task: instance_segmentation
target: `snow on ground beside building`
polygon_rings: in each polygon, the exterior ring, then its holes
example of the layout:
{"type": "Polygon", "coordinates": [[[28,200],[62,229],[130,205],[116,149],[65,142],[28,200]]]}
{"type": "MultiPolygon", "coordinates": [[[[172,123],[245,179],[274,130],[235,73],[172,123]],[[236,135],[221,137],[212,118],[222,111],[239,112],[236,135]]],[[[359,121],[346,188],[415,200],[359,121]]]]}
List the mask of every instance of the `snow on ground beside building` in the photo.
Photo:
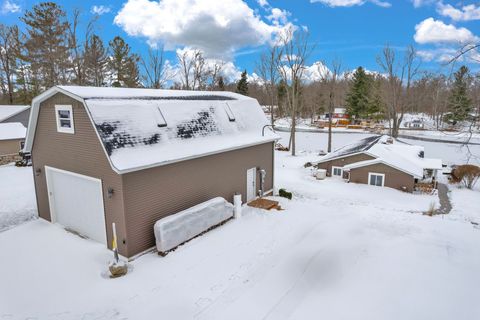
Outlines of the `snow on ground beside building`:
{"type": "Polygon", "coordinates": [[[450,197],[453,207],[450,215],[448,216],[450,217],[462,219],[475,225],[480,229],[480,183],[477,183],[474,190],[470,190],[459,185],[449,185],[450,197]]]}
{"type": "Polygon", "coordinates": [[[16,167],[12,164],[8,165],[0,166],[0,232],[13,226],[15,226],[36,216],[36,211],[37,213],[35,194],[33,183],[33,175],[31,167],[16,167]]]}
{"type": "MultiPolygon", "coordinates": [[[[0,272],[0,318],[21,319],[29,317],[43,319],[149,319],[161,317],[167,319],[388,319],[476,319],[480,317],[480,307],[477,302],[477,292],[480,285],[480,229],[463,219],[447,219],[442,216],[429,217],[421,214],[436,197],[407,194],[392,189],[346,183],[336,179],[315,180],[303,163],[318,159],[317,152],[322,146],[322,137],[299,133],[299,156],[293,157],[286,152],[276,152],[276,185],[294,193],[294,200],[278,199],[286,210],[269,212],[245,207],[244,216],[189,242],[164,258],[152,252],[132,261],[130,273],[125,277],[112,280],[105,277],[106,265],[113,255],[101,245],[78,237],[57,226],[38,219],[0,233],[1,262],[0,272]]],[[[19,174],[14,177],[10,176],[12,187],[31,192],[31,176],[19,174]]],[[[334,147],[354,141],[351,134],[335,136],[334,147]]],[[[480,204],[470,201],[469,206],[457,207],[459,212],[480,212],[480,204]]],[[[13,204],[9,189],[3,189],[3,200],[13,204]]],[[[21,170],[25,168],[0,167],[0,178],[9,170],[21,170]]],[[[472,196],[464,194],[467,200],[472,196]]]]}

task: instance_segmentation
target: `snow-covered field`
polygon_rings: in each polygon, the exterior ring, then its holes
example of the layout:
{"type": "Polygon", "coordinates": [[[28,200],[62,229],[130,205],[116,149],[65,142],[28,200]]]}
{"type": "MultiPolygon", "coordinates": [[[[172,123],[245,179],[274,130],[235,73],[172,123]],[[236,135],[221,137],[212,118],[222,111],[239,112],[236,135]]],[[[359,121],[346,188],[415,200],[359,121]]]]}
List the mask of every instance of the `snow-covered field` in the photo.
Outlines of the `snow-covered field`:
{"type": "MultiPolygon", "coordinates": [[[[144,255],[131,263],[131,272],[125,277],[113,280],[105,277],[106,266],[112,254],[99,244],[78,237],[40,219],[33,220],[0,233],[0,319],[225,319],[479,319],[478,289],[480,285],[480,228],[472,223],[480,220],[480,192],[452,188],[453,211],[450,215],[429,217],[422,214],[437,197],[406,194],[392,189],[344,183],[333,178],[318,182],[302,164],[316,159],[318,150],[325,148],[326,134],[298,133],[299,156],[293,157],[285,152],[276,152],[276,185],[294,192],[294,201],[281,200],[284,211],[268,212],[249,208],[244,210],[244,216],[186,244],[164,258],[152,253],[144,255]]],[[[29,168],[0,167],[0,183],[7,177],[12,188],[23,193],[32,193],[31,172],[24,174],[29,168]]],[[[19,199],[12,196],[8,188],[2,188],[2,205],[13,208],[19,213],[34,206],[34,195],[19,199]]],[[[365,134],[339,134],[334,136],[335,147],[363,138],[365,134]]],[[[454,152],[441,145],[432,149],[439,154],[454,152]]]]}

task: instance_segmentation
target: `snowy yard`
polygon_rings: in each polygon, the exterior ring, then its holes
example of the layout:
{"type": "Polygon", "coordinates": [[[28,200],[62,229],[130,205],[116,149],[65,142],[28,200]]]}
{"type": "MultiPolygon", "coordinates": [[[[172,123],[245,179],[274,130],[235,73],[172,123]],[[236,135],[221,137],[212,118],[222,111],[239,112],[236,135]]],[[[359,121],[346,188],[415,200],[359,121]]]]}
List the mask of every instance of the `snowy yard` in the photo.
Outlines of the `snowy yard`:
{"type": "MultiPolygon", "coordinates": [[[[453,209],[451,215],[429,217],[422,214],[437,197],[406,194],[392,189],[345,183],[334,179],[316,181],[302,164],[316,159],[317,151],[325,148],[326,134],[298,133],[299,156],[293,158],[284,152],[277,152],[275,184],[294,193],[294,201],[281,200],[284,211],[268,212],[249,208],[244,210],[244,216],[186,244],[164,258],[152,253],[144,255],[131,263],[132,270],[126,277],[112,280],[105,277],[106,266],[112,254],[99,244],[78,237],[38,218],[0,233],[0,319],[185,319],[479,319],[478,289],[480,285],[480,227],[471,222],[480,222],[480,201],[479,190],[474,191],[452,188],[453,209]]],[[[35,209],[31,168],[0,167],[0,230],[30,218],[35,209]]],[[[448,156],[447,162],[456,162],[465,155],[443,143],[426,147],[426,156],[448,156]]],[[[338,147],[367,136],[363,134],[336,134],[333,146],[338,147]]]]}

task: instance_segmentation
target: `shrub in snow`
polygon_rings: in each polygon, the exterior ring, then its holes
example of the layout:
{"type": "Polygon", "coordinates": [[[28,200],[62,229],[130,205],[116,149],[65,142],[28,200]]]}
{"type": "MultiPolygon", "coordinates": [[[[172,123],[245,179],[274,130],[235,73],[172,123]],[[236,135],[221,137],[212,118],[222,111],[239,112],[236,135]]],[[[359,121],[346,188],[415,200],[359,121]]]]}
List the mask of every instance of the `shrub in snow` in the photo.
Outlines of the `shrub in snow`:
{"type": "Polygon", "coordinates": [[[454,168],[451,173],[451,183],[462,183],[465,187],[469,189],[473,189],[473,188],[480,177],[480,167],[473,165],[461,165],[454,168]]]}
{"type": "Polygon", "coordinates": [[[233,217],[233,205],[220,196],[190,208],[157,221],[154,226],[154,232],[156,240],[156,246],[158,251],[165,254],[169,251],[200,234],[221,223],[233,217]]]}
{"type": "Polygon", "coordinates": [[[286,190],[282,188],[282,189],[279,190],[279,196],[282,197],[286,198],[290,200],[292,199],[292,194],[291,192],[287,192],[286,190]]]}

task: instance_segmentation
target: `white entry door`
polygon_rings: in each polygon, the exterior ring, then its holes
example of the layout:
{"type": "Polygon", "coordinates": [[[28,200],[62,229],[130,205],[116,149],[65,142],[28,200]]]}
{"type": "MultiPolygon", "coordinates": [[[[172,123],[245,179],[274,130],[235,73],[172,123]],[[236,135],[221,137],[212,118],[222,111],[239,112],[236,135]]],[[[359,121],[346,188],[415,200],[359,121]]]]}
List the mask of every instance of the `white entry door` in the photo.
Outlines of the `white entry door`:
{"type": "Polygon", "coordinates": [[[50,167],[45,167],[50,209],[52,222],[60,224],[80,234],[89,238],[105,244],[107,243],[106,234],[104,207],[101,180],[94,178],[50,167]]]}
{"type": "Polygon", "coordinates": [[[247,197],[247,202],[251,200],[255,199],[256,195],[256,168],[252,168],[247,170],[247,194],[246,199],[247,197]]]}

